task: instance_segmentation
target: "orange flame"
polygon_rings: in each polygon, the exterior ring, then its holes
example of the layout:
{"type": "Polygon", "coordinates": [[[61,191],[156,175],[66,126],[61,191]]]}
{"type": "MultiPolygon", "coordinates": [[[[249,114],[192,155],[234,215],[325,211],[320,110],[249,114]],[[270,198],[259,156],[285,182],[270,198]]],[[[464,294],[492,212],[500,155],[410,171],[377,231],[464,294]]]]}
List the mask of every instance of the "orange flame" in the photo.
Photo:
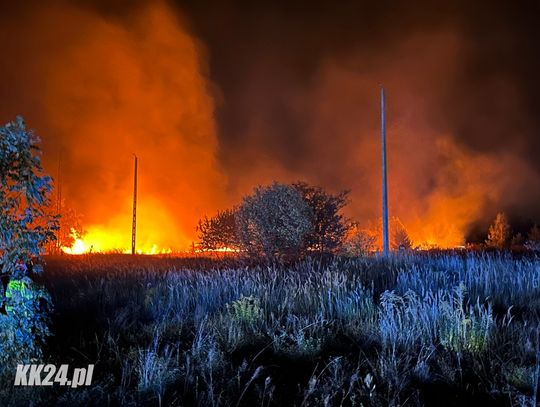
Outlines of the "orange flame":
{"type": "MultiPolygon", "coordinates": [[[[73,228],[71,232],[74,242],[71,247],[62,247],[62,251],[67,254],[78,255],[82,254],[97,253],[119,252],[127,254],[131,253],[131,248],[122,240],[126,240],[122,236],[118,236],[103,229],[95,228],[91,228],[82,238],[73,228]]],[[[161,248],[156,244],[144,242],[136,247],[136,254],[146,254],[150,255],[165,254],[172,254],[172,248],[161,248]]]]}

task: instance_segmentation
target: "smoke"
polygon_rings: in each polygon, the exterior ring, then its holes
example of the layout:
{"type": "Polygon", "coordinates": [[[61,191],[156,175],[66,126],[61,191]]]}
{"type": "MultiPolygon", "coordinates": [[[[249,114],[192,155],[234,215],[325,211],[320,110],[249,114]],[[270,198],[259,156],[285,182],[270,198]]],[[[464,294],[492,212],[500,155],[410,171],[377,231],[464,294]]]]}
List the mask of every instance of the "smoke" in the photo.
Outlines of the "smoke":
{"type": "Polygon", "coordinates": [[[176,12],[160,1],[134,8],[127,17],[116,19],[88,8],[77,8],[64,3],[15,11],[10,20],[3,21],[1,49],[10,59],[2,70],[2,98],[11,102],[2,104],[2,117],[21,113],[44,140],[46,167],[56,177],[57,157],[61,154],[61,176],[66,203],[83,215],[83,224],[88,233],[86,240],[96,250],[129,248],[131,244],[131,218],[133,175],[133,153],[139,156],[138,248],[149,251],[154,244],[159,248],[186,248],[193,239],[197,218],[223,205],[223,185],[226,179],[218,169],[215,156],[218,145],[210,85],[206,77],[205,59],[201,46],[185,29],[176,12]]]}
{"type": "MultiPolygon", "coordinates": [[[[489,221],[496,211],[518,203],[509,191],[525,191],[528,185],[537,185],[538,177],[532,168],[520,159],[517,150],[495,151],[480,151],[463,142],[445,111],[441,111],[441,100],[452,91],[463,67],[466,42],[456,30],[443,29],[424,34],[411,35],[377,51],[351,53],[321,60],[308,83],[300,87],[281,76],[272,76],[268,65],[255,65],[256,77],[264,80],[250,82],[243,97],[251,103],[242,105],[245,122],[241,146],[230,149],[228,169],[239,195],[248,191],[253,184],[269,182],[276,178],[286,182],[300,178],[333,190],[350,189],[352,201],[348,209],[350,217],[366,224],[379,217],[381,205],[380,120],[379,87],[383,82],[387,91],[390,213],[401,220],[416,245],[451,247],[463,244],[470,227],[480,220],[489,221]],[[278,95],[271,89],[279,89],[278,95]]],[[[496,96],[504,99],[503,104],[513,106],[515,100],[511,91],[502,91],[496,96]]],[[[500,125],[493,122],[493,132],[500,125]]],[[[468,96],[463,93],[463,104],[468,96]]]]}
{"type": "Polygon", "coordinates": [[[338,6],[319,6],[306,10],[293,7],[247,6],[228,14],[216,31],[199,20],[199,28],[218,60],[212,59],[212,75],[223,86],[224,104],[218,111],[221,141],[220,158],[230,177],[232,192],[239,197],[255,184],[278,179],[284,181],[303,179],[330,189],[352,189],[349,216],[366,223],[379,217],[381,204],[380,180],[379,87],[383,83],[387,92],[388,112],[390,215],[400,218],[416,244],[462,245],[472,229],[479,224],[485,229],[498,211],[506,211],[515,217],[540,220],[537,160],[530,156],[538,152],[536,136],[539,126],[530,109],[530,93],[535,83],[530,75],[532,66],[540,67],[538,56],[531,46],[535,24],[524,10],[493,4],[487,14],[478,6],[458,3],[444,8],[427,4],[411,7],[409,1],[382,6],[346,2],[338,6]],[[224,43],[242,43],[240,52],[224,43]],[[243,61],[233,69],[226,61],[243,61]],[[217,31],[226,35],[226,40],[215,37],[217,31]]]}
{"type": "Polygon", "coordinates": [[[201,216],[234,204],[257,183],[304,180],[332,190],[351,189],[350,217],[367,224],[380,216],[379,86],[383,83],[387,94],[390,214],[400,219],[416,244],[459,245],[478,224],[484,229],[499,210],[507,211],[511,216],[540,221],[537,156],[540,146],[535,137],[540,128],[533,96],[539,85],[534,79],[540,65],[533,39],[538,29],[532,12],[494,3],[490,13],[469,2],[411,7],[409,2],[362,5],[355,1],[307,9],[270,3],[241,5],[184,2],[181,7],[159,2],[86,2],[83,7],[60,1],[49,7],[12,6],[1,16],[0,48],[6,57],[0,68],[0,115],[6,121],[21,113],[44,139],[46,168],[55,175],[57,152],[62,151],[63,192],[67,203],[82,213],[90,242],[108,241],[108,247],[129,248],[133,152],[140,157],[139,243],[146,248],[186,247],[195,237],[194,225],[201,216]]]}

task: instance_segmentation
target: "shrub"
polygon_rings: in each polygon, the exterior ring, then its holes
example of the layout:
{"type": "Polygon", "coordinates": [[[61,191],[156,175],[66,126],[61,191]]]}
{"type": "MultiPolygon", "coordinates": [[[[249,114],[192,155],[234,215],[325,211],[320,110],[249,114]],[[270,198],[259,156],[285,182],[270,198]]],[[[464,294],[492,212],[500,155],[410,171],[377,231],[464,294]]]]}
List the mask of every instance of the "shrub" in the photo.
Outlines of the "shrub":
{"type": "Polygon", "coordinates": [[[509,223],[505,214],[503,213],[498,213],[495,219],[493,224],[489,227],[488,236],[486,243],[488,246],[499,249],[504,249],[508,246],[510,239],[511,232],[509,223]]]}
{"type": "Polygon", "coordinates": [[[241,247],[250,255],[263,255],[269,259],[279,256],[295,257],[299,255],[304,244],[305,238],[312,228],[312,221],[313,215],[309,207],[297,190],[290,186],[282,184],[275,183],[270,186],[264,187],[257,187],[252,195],[245,197],[239,209],[236,223],[241,247]]]}
{"type": "Polygon", "coordinates": [[[396,222],[396,227],[393,228],[391,238],[391,250],[411,250],[413,246],[413,243],[408,234],[405,228],[401,222],[396,222]]]}
{"type": "Polygon", "coordinates": [[[226,309],[236,322],[246,323],[250,324],[261,318],[262,312],[259,299],[252,296],[246,297],[242,296],[241,298],[237,300],[230,303],[226,304],[226,309]]]}
{"type": "Polygon", "coordinates": [[[199,235],[199,245],[202,250],[238,249],[239,245],[236,228],[236,209],[227,209],[229,210],[220,211],[214,216],[210,218],[205,217],[199,221],[197,228],[199,235]]]}
{"type": "Polygon", "coordinates": [[[49,326],[49,314],[52,309],[52,302],[46,291],[27,277],[18,280],[12,281],[10,285],[13,289],[7,292],[6,314],[0,314],[0,373],[11,373],[15,365],[19,363],[27,363],[39,361],[42,357],[42,346],[46,338],[50,335],[49,326]]]}
{"type": "Polygon", "coordinates": [[[44,339],[49,333],[47,324],[50,300],[46,292],[35,284],[28,277],[29,270],[37,271],[42,267],[31,263],[38,260],[45,244],[54,238],[54,232],[57,228],[57,218],[45,214],[51,190],[51,179],[43,173],[40,161],[39,138],[31,131],[27,130],[23,118],[17,117],[16,121],[11,122],[0,128],[0,264],[3,283],[7,284],[6,299],[2,298],[5,307],[0,312],[0,369],[10,368],[14,362],[22,363],[38,359],[42,356],[41,347],[44,339]]]}
{"type": "Polygon", "coordinates": [[[346,239],[342,248],[342,254],[346,256],[356,257],[359,256],[365,256],[376,251],[377,249],[377,237],[373,234],[365,230],[361,230],[355,227],[355,229],[346,239]]]}
{"type": "Polygon", "coordinates": [[[331,194],[318,187],[309,185],[303,182],[291,184],[300,194],[311,210],[312,214],[312,226],[310,230],[306,235],[304,241],[305,249],[311,252],[326,253],[336,253],[341,247],[343,243],[350,226],[344,218],[341,211],[347,203],[348,191],[344,191],[338,194],[331,194]]]}
{"type": "Polygon", "coordinates": [[[32,131],[27,130],[22,117],[17,117],[16,121],[11,122],[0,128],[0,260],[1,274],[10,276],[16,273],[20,264],[29,264],[39,256],[44,245],[54,238],[54,231],[57,227],[57,218],[45,215],[45,210],[51,190],[51,178],[43,174],[41,165],[38,144],[40,140],[32,131]]]}

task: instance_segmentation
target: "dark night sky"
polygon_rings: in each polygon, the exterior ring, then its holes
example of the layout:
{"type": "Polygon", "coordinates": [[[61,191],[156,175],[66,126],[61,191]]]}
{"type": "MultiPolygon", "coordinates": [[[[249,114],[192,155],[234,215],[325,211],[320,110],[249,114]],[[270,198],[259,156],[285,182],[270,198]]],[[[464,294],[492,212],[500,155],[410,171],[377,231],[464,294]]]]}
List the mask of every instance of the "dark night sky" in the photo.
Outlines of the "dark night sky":
{"type": "MultiPolygon", "coordinates": [[[[353,55],[367,56],[366,67],[361,64],[355,68],[371,71],[369,56],[382,52],[407,37],[446,30],[460,34],[462,47],[458,69],[447,79],[453,83],[438,92],[426,92],[432,109],[427,115],[433,127],[442,132],[450,132],[454,138],[473,150],[485,153],[512,151],[539,172],[540,134],[540,49],[537,42],[540,37],[540,1],[368,1],[311,2],[220,2],[218,6],[208,1],[178,2],[186,14],[194,32],[204,43],[208,49],[212,80],[218,84],[223,100],[218,111],[223,161],[236,160],[235,150],[247,142],[246,107],[252,103],[250,89],[258,88],[267,75],[278,77],[265,89],[259,112],[272,127],[269,138],[262,141],[274,158],[294,169],[299,154],[305,154],[310,140],[303,130],[312,118],[309,113],[295,114],[283,108],[281,97],[292,89],[307,96],[317,77],[317,73],[321,63],[328,59],[345,60],[353,55]]],[[[523,190],[519,202],[496,202],[492,204],[513,213],[515,220],[538,219],[540,205],[537,184],[532,184],[529,190],[523,190]]],[[[422,81],[422,72],[416,76],[404,73],[403,81],[422,81]]],[[[395,63],[399,75],[399,61],[388,55],[388,63],[395,63]]]]}
{"type": "MultiPolygon", "coordinates": [[[[228,178],[226,192],[235,199],[258,183],[302,178],[332,189],[353,189],[354,216],[371,218],[377,215],[377,199],[378,180],[376,139],[378,124],[378,87],[383,82],[389,95],[389,131],[391,154],[391,205],[398,214],[435,211],[440,196],[482,201],[477,205],[457,212],[470,232],[476,224],[484,226],[501,209],[517,220],[540,220],[540,164],[537,157],[540,152],[540,95],[539,1],[351,1],[329,2],[301,1],[192,1],[173,1],[170,7],[196,41],[200,58],[207,67],[208,87],[215,104],[219,165],[228,178]],[[425,205],[410,203],[424,199],[425,205]]],[[[150,3],[143,1],[86,1],[54,1],[80,9],[111,23],[129,27],[133,18],[150,3]]],[[[0,88],[0,112],[4,121],[21,105],[29,112],[24,115],[38,118],[39,102],[5,82],[0,88]]],[[[2,19],[19,19],[24,27],[27,6],[3,4],[2,19]]],[[[16,75],[17,63],[26,63],[32,57],[18,56],[19,62],[5,58],[0,69],[6,82],[16,75]]],[[[16,49],[17,38],[6,42],[16,49]]]]}
{"type": "MultiPolygon", "coordinates": [[[[404,38],[415,34],[428,35],[433,31],[448,29],[458,31],[464,40],[463,60],[457,75],[452,79],[457,86],[438,96],[434,109],[442,113],[440,127],[449,126],[459,139],[477,150],[505,149],[515,142],[507,133],[518,131],[527,144],[525,151],[535,158],[538,147],[540,81],[538,77],[540,62],[538,42],[540,35],[540,1],[507,2],[457,1],[447,2],[419,1],[385,1],[369,2],[353,1],[316,3],[310,2],[218,2],[193,1],[190,5],[179,1],[181,9],[185,11],[195,33],[208,48],[212,78],[219,86],[225,101],[220,107],[219,116],[222,133],[226,144],[240,142],[245,113],[241,103],[250,103],[243,100],[253,80],[264,81],[264,77],[253,77],[253,73],[264,63],[266,71],[278,76],[281,86],[268,87],[266,96],[270,101],[266,114],[279,116],[279,96],[285,87],[310,88],[321,62],[328,58],[345,58],[354,53],[365,55],[388,47],[404,38]],[[500,100],[494,83],[499,81],[512,85],[520,95],[520,111],[505,112],[506,105],[500,100]],[[511,115],[503,125],[494,127],[492,122],[511,115]]],[[[286,138],[290,130],[295,132],[294,124],[285,120],[285,128],[275,134],[286,138]]]]}

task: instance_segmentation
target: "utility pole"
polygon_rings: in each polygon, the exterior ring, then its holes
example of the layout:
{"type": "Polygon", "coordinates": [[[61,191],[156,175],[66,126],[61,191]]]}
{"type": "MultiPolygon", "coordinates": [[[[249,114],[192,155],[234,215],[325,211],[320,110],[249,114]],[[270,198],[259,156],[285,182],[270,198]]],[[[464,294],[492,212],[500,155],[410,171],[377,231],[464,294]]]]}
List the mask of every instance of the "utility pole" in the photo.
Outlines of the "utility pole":
{"type": "Polygon", "coordinates": [[[133,207],[132,230],[132,246],[131,251],[133,256],[136,252],[136,222],[137,200],[137,176],[138,164],[138,160],[137,156],[134,156],[134,177],[133,200],[133,207]]]}
{"type": "MultiPolygon", "coordinates": [[[[56,198],[56,214],[61,216],[62,204],[62,194],[61,165],[62,149],[60,148],[58,152],[58,162],[56,184],[57,195],[56,198]]],[[[58,237],[56,241],[57,250],[60,250],[62,243],[62,221],[60,220],[58,225],[59,227],[57,234],[58,237]]]]}
{"type": "Polygon", "coordinates": [[[387,164],[386,145],[385,100],[384,88],[381,85],[381,139],[382,161],[382,214],[383,252],[384,256],[388,256],[389,252],[389,242],[388,219],[388,198],[387,175],[387,164]]]}

